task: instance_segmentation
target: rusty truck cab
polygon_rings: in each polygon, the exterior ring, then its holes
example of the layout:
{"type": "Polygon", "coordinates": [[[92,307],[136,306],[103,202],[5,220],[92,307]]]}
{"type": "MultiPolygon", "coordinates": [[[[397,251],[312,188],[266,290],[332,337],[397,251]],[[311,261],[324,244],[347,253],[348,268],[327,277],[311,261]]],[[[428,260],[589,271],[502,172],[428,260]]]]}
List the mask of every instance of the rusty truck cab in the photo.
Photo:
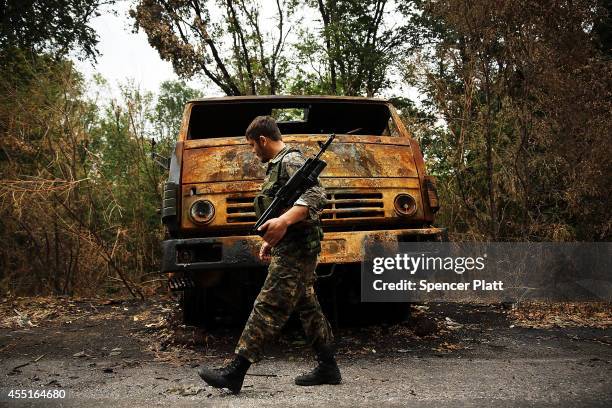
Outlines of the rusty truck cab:
{"type": "MultiPolygon", "coordinates": [[[[338,266],[359,264],[363,258],[362,248],[365,238],[392,241],[438,240],[445,231],[431,225],[439,205],[433,178],[427,176],[419,145],[408,133],[391,103],[378,99],[353,97],[301,96],[244,96],[200,99],[189,101],[185,109],[181,130],[171,161],[169,180],[165,185],[162,218],[168,232],[168,238],[163,243],[162,272],[170,272],[172,289],[213,290],[223,280],[234,274],[241,280],[252,270],[266,270],[257,257],[262,238],[249,232],[256,219],[252,203],[265,174],[265,166],[253,155],[244,135],[247,126],[257,115],[271,115],[276,118],[286,144],[298,148],[308,157],[318,152],[317,142],[326,140],[330,133],[336,133],[336,138],[322,158],[328,163],[320,178],[327,193],[328,203],[321,216],[324,233],[319,270],[332,271],[338,266]]],[[[232,291],[227,300],[241,294],[232,291]]]]}

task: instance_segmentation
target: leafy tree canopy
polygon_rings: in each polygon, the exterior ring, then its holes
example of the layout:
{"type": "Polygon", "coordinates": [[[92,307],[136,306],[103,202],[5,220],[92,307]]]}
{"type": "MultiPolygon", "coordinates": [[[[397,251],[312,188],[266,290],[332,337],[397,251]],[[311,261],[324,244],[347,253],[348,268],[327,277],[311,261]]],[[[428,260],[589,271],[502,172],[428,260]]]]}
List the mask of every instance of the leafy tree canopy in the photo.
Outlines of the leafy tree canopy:
{"type": "Polygon", "coordinates": [[[96,46],[98,41],[95,31],[89,24],[92,19],[99,15],[99,10],[102,5],[112,4],[116,0],[0,0],[0,51],[4,58],[9,57],[14,49],[22,49],[31,51],[35,54],[50,53],[60,57],[75,49],[81,50],[81,56],[95,58],[97,54],[96,46]]]}

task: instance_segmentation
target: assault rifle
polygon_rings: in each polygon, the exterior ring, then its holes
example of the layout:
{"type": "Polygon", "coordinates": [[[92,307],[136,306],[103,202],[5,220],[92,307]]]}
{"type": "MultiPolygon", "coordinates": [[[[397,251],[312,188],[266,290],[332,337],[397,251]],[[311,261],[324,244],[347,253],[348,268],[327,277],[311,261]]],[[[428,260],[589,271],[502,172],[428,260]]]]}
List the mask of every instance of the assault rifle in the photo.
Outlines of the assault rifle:
{"type": "Polygon", "coordinates": [[[257,221],[252,229],[251,233],[263,236],[264,232],[258,230],[264,223],[273,218],[278,217],[285,208],[291,207],[306,190],[316,185],[318,177],[327,165],[320,157],[326,150],[334,139],[336,134],[331,134],[325,143],[319,142],[320,150],[316,156],[312,158],[308,158],[304,164],[287,182],[287,183],[278,190],[273,201],[257,221]]]}

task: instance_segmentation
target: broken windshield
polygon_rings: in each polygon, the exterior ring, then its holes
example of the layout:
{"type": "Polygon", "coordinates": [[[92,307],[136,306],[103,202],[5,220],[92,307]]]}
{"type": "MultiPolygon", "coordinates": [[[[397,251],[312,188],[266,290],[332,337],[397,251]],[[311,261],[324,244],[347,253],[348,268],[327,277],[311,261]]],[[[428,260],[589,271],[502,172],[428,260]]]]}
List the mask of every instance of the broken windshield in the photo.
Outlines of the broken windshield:
{"type": "Polygon", "coordinates": [[[244,136],[246,128],[255,117],[261,115],[271,115],[277,119],[282,135],[299,134],[342,134],[359,129],[353,134],[370,135],[389,135],[390,110],[385,103],[370,103],[330,100],[321,101],[295,102],[266,101],[262,102],[244,101],[195,103],[191,111],[188,134],[188,139],[201,139],[223,137],[244,136]]]}

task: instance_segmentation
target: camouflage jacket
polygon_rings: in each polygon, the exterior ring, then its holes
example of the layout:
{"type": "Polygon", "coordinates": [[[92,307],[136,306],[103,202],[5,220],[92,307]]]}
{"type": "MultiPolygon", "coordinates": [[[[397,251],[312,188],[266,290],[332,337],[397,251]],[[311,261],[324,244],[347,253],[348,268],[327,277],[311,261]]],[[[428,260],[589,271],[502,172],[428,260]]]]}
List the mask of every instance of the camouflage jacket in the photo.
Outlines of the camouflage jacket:
{"type": "MultiPolygon", "coordinates": [[[[268,169],[262,185],[266,185],[269,181],[270,174],[270,170],[282,157],[279,179],[284,185],[306,161],[302,154],[298,151],[292,151],[286,153],[290,148],[286,145],[274,158],[269,161],[268,165],[268,169]]],[[[322,186],[319,179],[318,184],[305,191],[297,200],[294,205],[303,206],[307,206],[309,210],[308,220],[313,223],[317,222],[327,202],[325,190],[322,186]]]]}

